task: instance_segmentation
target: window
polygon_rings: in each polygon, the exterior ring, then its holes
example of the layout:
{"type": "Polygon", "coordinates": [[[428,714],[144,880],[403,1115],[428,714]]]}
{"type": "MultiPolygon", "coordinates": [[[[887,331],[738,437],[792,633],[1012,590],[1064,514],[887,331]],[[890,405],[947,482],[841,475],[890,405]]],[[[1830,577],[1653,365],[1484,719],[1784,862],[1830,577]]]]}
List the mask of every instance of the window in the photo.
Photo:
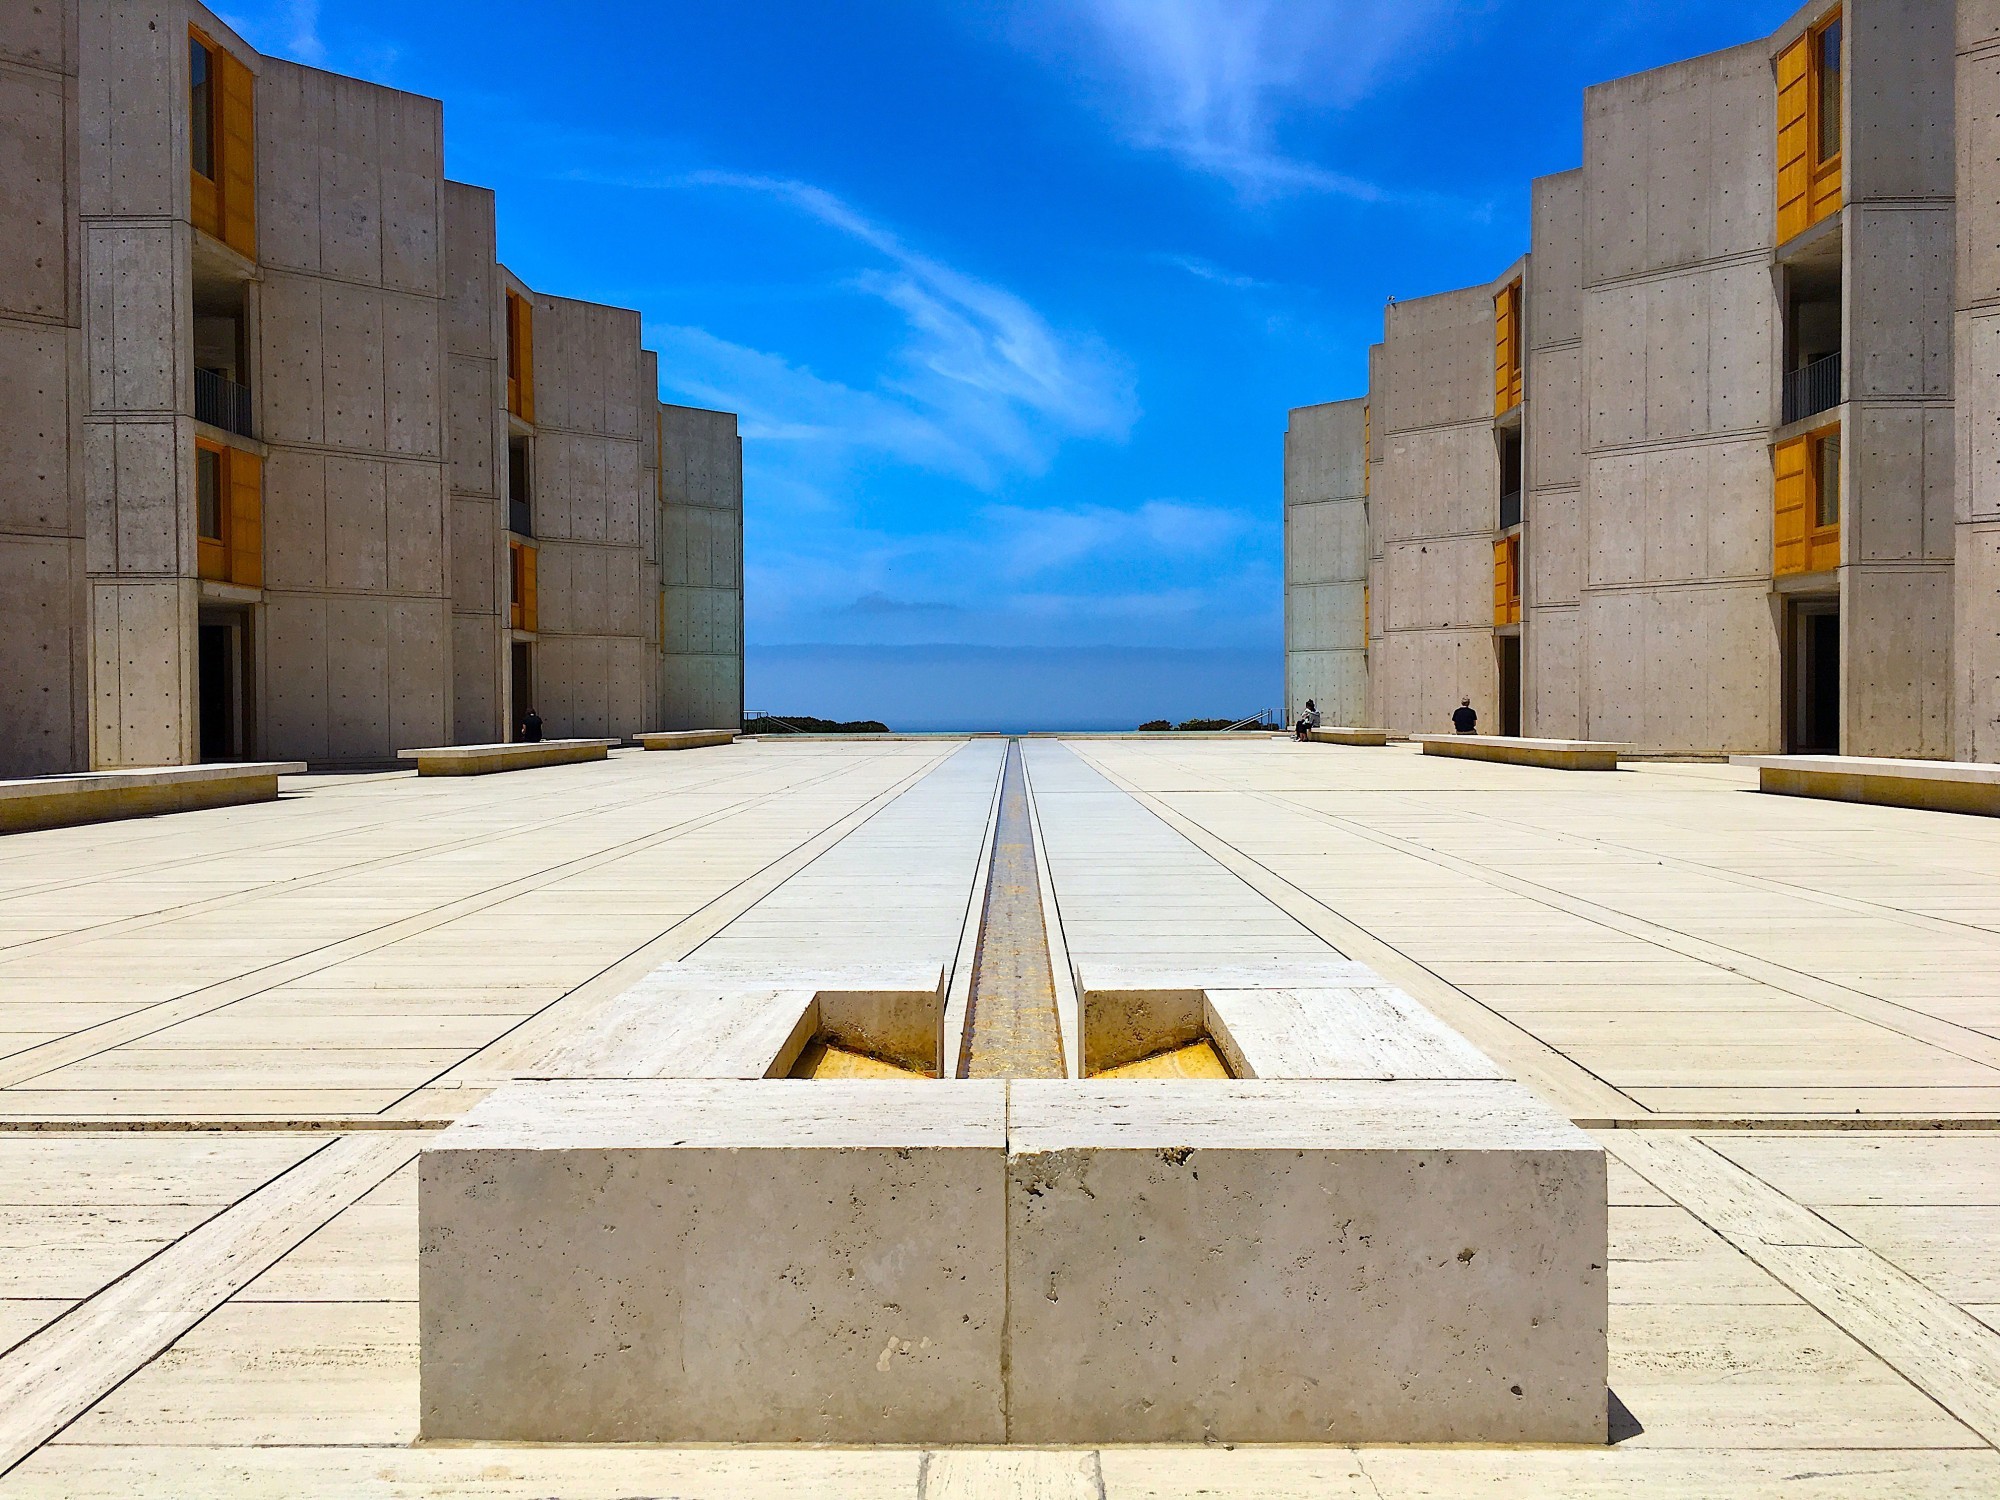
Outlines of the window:
{"type": "Polygon", "coordinates": [[[1521,619],[1522,577],[1520,535],[1516,533],[1496,540],[1493,545],[1494,570],[1493,577],[1494,625],[1499,626],[1518,624],[1521,619]]]}
{"type": "Polygon", "coordinates": [[[248,67],[199,31],[189,29],[189,107],[191,216],[194,227],[248,258],[255,259],[254,78],[248,67]]]}
{"type": "Polygon", "coordinates": [[[1498,432],[1500,468],[1499,529],[1504,531],[1522,522],[1522,492],[1523,486],[1522,435],[1518,429],[1508,428],[1498,432]]]}
{"type": "Polygon", "coordinates": [[[1780,53],[1776,61],[1777,113],[1777,237],[1781,244],[1839,210],[1841,203],[1843,15],[1836,9],[1780,53]]]}
{"type": "Polygon", "coordinates": [[[225,542],[224,522],[223,469],[226,455],[222,449],[203,447],[197,449],[196,460],[197,484],[197,534],[203,541],[225,542]]]}
{"type": "Polygon", "coordinates": [[[1819,438],[1814,445],[1813,466],[1816,497],[1815,512],[1815,528],[1837,528],[1839,521],[1839,503],[1841,440],[1839,432],[1819,438]]]}
{"type": "Polygon", "coordinates": [[[530,481],[531,465],[529,439],[515,436],[508,441],[508,478],[509,530],[523,537],[533,536],[530,481]]]}
{"type": "Polygon", "coordinates": [[[1814,49],[1816,128],[1816,166],[1838,159],[1842,148],[1842,88],[1841,75],[1842,21],[1837,15],[1817,33],[1814,49]]]}
{"type": "Polygon", "coordinates": [[[213,55],[208,47],[191,35],[189,42],[190,74],[190,134],[191,168],[195,174],[211,182],[216,180],[213,93],[213,55]]]}
{"type": "Polygon", "coordinates": [[[196,494],[197,572],[200,577],[252,588],[262,587],[261,461],[253,452],[225,447],[208,439],[196,439],[196,494]]]}

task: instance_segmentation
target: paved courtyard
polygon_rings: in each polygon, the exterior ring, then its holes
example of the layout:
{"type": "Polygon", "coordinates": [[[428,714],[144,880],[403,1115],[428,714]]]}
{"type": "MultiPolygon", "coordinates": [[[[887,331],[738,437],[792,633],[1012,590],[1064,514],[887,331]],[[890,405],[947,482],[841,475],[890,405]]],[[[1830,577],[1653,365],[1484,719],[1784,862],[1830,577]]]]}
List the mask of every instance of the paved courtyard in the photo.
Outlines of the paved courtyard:
{"type": "Polygon", "coordinates": [[[1054,888],[1049,939],[1076,954],[1237,942],[1334,950],[1380,970],[1588,1130],[1611,1152],[1611,1444],[1604,1448],[1188,1448],[1050,1452],[418,1446],[415,1156],[436,1131],[658,964],[696,953],[869,953],[905,939],[867,921],[887,830],[913,850],[958,963],[1004,757],[991,741],[765,742],[464,780],[401,775],[288,778],[279,803],[0,838],[0,1496],[955,1496],[1942,1496],[2000,1492],[2000,821],[1760,796],[1746,771],[1676,762],[1578,774],[1248,739],[1034,741],[1022,759],[1054,888]]]}

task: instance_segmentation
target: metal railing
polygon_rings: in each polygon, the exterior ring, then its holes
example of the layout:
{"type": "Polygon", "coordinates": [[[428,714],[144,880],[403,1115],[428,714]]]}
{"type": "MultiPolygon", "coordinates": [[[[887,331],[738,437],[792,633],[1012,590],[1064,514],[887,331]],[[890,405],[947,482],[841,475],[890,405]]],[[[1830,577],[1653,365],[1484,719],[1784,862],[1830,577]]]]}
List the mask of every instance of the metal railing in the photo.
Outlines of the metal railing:
{"type": "Polygon", "coordinates": [[[1500,497],[1499,508],[1499,529],[1503,531],[1522,522],[1522,492],[1518,489],[1503,493],[1500,497]]]}
{"type": "Polygon", "coordinates": [[[253,415],[250,389],[214,370],[197,368],[194,373],[194,399],[196,420],[246,437],[253,436],[253,415]]]}
{"type": "Polygon", "coordinates": [[[1783,374],[1782,423],[1788,425],[1837,406],[1841,400],[1841,352],[1836,351],[1783,374]]]}

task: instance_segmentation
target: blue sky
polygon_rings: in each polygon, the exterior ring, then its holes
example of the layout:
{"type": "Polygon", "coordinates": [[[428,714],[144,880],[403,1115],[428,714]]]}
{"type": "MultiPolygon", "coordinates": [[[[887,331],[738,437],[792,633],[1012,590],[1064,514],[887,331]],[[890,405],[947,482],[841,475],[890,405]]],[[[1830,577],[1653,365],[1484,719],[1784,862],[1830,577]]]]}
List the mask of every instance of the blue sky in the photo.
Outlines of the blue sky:
{"type": "Polygon", "coordinates": [[[1210,671],[1142,673],[1148,717],[1247,713],[1277,702],[1281,682],[1280,455],[1287,408],[1358,393],[1384,301],[1488,279],[1526,248],[1529,177],[1577,164],[1584,85],[1768,33],[1793,7],[1759,0],[1482,0],[927,0],[566,6],[404,0],[225,2],[223,12],[260,49],[444,99],[449,174],[497,189],[502,258],[539,289],[639,308],[661,362],[662,398],[739,411],[745,443],[747,619],[751,707],[848,718],[909,701],[906,647],[964,647],[960,672],[929,672],[921,710],[901,710],[898,727],[985,726],[1005,650],[1029,648],[1044,697],[999,727],[1110,725],[1132,712],[1135,649],[1211,652],[1210,671]]]}

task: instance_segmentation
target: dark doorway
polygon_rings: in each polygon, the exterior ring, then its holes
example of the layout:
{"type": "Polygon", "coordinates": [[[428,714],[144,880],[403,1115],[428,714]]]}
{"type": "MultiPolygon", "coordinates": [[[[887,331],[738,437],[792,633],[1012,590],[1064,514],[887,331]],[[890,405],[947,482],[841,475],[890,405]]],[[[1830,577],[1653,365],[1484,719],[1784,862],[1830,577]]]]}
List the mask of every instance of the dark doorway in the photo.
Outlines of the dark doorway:
{"type": "Polygon", "coordinates": [[[1499,657],[1499,733],[1506,736],[1519,736],[1522,732],[1521,695],[1522,690],[1521,653],[1521,639],[1517,634],[1497,637],[1499,657]]]}
{"type": "Polygon", "coordinates": [[[1837,600],[1799,601],[1793,605],[1789,643],[1788,675],[1790,708],[1786,749],[1798,753],[1838,753],[1840,746],[1840,620],[1837,600]]]}
{"type": "Polygon", "coordinates": [[[522,721],[529,709],[534,707],[531,645],[526,642],[514,642],[511,649],[512,721],[508,729],[507,739],[511,742],[520,740],[522,721]]]}
{"type": "Polygon", "coordinates": [[[239,616],[204,614],[198,624],[198,755],[202,762],[241,760],[248,756],[246,727],[248,716],[247,667],[248,654],[244,620],[239,616]]]}

